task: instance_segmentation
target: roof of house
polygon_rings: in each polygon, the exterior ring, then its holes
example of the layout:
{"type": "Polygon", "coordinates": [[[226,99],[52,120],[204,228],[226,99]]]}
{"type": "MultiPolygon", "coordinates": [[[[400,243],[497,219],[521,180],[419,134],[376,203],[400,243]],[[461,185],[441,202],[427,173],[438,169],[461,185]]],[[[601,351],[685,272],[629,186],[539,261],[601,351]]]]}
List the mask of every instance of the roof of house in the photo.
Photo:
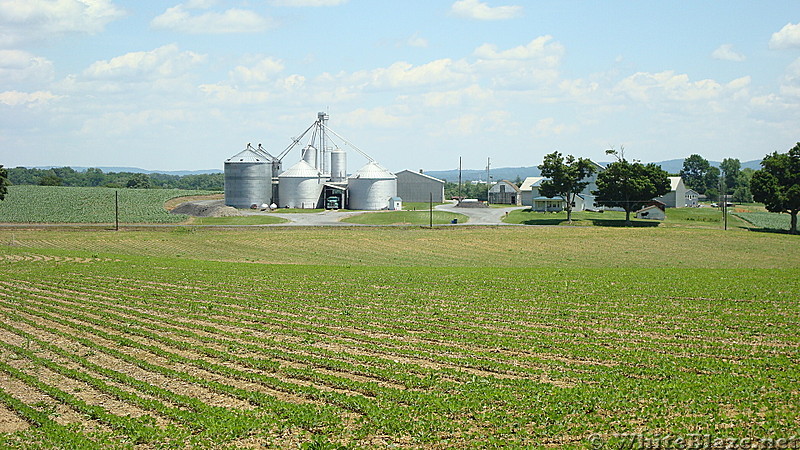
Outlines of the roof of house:
{"type": "Polygon", "coordinates": [[[508,185],[512,186],[513,188],[516,192],[520,192],[520,188],[518,187],[512,182],[508,180],[502,180],[496,183],[497,184],[501,183],[505,183],[508,185]]]}
{"type": "Polygon", "coordinates": [[[636,212],[636,214],[647,211],[651,210],[656,209],[663,211],[664,211],[662,207],[661,209],[658,205],[648,205],[650,206],[646,206],[636,212]]]}
{"type": "Polygon", "coordinates": [[[668,177],[671,184],[671,191],[676,191],[678,187],[682,182],[682,178],[679,176],[675,177],[668,177]]]}
{"type": "Polygon", "coordinates": [[[524,190],[531,191],[533,186],[539,187],[541,181],[545,179],[545,177],[538,176],[540,177],[529,177],[525,178],[519,190],[526,191],[524,190]]]}
{"type": "Polygon", "coordinates": [[[446,182],[445,181],[426,174],[424,173],[414,171],[406,169],[399,172],[395,173],[395,175],[398,175],[402,173],[406,173],[415,175],[424,178],[444,184],[446,182]]]}

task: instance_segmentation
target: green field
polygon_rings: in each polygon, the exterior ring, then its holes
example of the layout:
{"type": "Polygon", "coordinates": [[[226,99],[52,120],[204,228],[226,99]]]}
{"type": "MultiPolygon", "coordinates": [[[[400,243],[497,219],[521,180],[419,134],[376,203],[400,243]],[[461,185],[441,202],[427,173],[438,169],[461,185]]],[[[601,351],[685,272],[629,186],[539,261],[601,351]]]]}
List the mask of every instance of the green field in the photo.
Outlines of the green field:
{"type": "Polygon", "coordinates": [[[250,225],[267,225],[284,223],[288,222],[287,220],[279,217],[264,215],[248,215],[244,216],[220,217],[196,217],[191,220],[191,225],[233,225],[237,226],[250,225]]]}
{"type": "MultiPolygon", "coordinates": [[[[722,229],[718,210],[704,209],[671,210],[671,217],[659,226],[619,227],[620,213],[576,213],[576,226],[510,227],[205,227],[201,225],[243,225],[275,218],[266,215],[201,219],[176,227],[125,227],[122,231],[69,227],[0,226],[0,448],[374,448],[595,447],[599,441],[610,448],[631,443],[628,436],[709,435],[715,438],[786,438],[800,433],[800,304],[800,242],[796,235],[749,232],[750,224],[722,229]]],[[[389,224],[408,214],[429,218],[426,210],[363,214],[389,224]]],[[[535,222],[562,220],[557,215],[526,214],[516,218],[535,222]]],[[[163,197],[138,202],[163,211],[163,197]]]]}
{"type": "Polygon", "coordinates": [[[0,223],[81,223],[104,224],[115,223],[115,192],[118,192],[119,218],[120,223],[173,223],[185,221],[188,216],[184,215],[171,214],[162,207],[166,201],[177,197],[209,194],[213,192],[166,189],[127,189],[39,186],[22,185],[9,187],[5,200],[0,202],[0,223]]]}
{"type": "Polygon", "coordinates": [[[341,222],[358,224],[381,225],[429,225],[432,217],[433,224],[448,224],[455,220],[459,223],[467,223],[468,217],[462,214],[443,211],[433,211],[431,216],[430,210],[426,211],[395,211],[373,212],[366,214],[361,214],[342,219],[341,222]]]}
{"type": "MultiPolygon", "coordinates": [[[[666,212],[666,219],[662,221],[636,219],[634,214],[631,214],[631,227],[678,227],[723,228],[723,214],[718,208],[669,208],[666,212]]],[[[534,225],[569,225],[566,218],[566,212],[535,212],[528,209],[511,211],[503,221],[507,223],[534,225]]],[[[621,211],[607,211],[601,212],[579,211],[572,214],[573,226],[625,226],[625,213],[621,211]]],[[[728,228],[750,228],[750,224],[732,214],[728,214],[728,228]]]]}
{"type": "Polygon", "coordinates": [[[616,446],[622,434],[710,434],[717,437],[788,437],[800,431],[799,333],[800,255],[797,236],[731,229],[562,227],[220,229],[187,228],[114,231],[0,229],[0,348],[0,447],[207,447],[379,447],[590,446],[590,436],[616,446]]]}
{"type": "Polygon", "coordinates": [[[735,215],[744,220],[752,224],[753,227],[771,230],[790,230],[790,220],[791,218],[789,214],[783,214],[764,212],[736,212],[735,215]]]}

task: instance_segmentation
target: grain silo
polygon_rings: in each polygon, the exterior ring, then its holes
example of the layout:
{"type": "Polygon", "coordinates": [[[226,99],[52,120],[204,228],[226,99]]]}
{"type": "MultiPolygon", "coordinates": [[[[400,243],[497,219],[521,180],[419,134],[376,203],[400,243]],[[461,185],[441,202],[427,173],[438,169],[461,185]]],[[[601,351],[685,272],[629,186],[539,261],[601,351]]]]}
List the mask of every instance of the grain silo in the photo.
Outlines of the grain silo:
{"type": "Polygon", "coordinates": [[[321,177],[319,171],[304,160],[300,160],[299,162],[279,175],[279,207],[311,209],[316,208],[320,205],[322,192],[324,185],[324,181],[321,177]]]}
{"type": "Polygon", "coordinates": [[[348,179],[349,209],[364,210],[379,210],[387,207],[389,198],[396,196],[397,187],[396,176],[382,167],[374,161],[370,161],[355,173],[348,179]]]}
{"type": "Polygon", "coordinates": [[[252,150],[248,146],[245,150],[224,161],[224,182],[225,204],[237,208],[248,208],[254,204],[259,205],[271,203],[272,189],[272,162],[260,154],[252,150]]]}
{"type": "Polygon", "coordinates": [[[346,152],[340,149],[336,148],[330,152],[331,167],[330,176],[332,182],[341,182],[345,181],[347,177],[346,166],[346,152]]]}
{"type": "Polygon", "coordinates": [[[302,159],[312,167],[316,168],[318,167],[317,160],[317,149],[309,144],[303,149],[302,154],[302,159]]]}

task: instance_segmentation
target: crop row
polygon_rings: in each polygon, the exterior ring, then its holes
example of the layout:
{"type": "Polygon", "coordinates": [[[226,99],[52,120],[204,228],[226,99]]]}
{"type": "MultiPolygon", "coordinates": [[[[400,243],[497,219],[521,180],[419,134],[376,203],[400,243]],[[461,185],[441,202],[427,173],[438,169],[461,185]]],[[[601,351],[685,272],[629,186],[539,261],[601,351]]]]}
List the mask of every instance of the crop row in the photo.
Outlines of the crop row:
{"type": "Polygon", "coordinates": [[[790,215],[786,214],[763,212],[738,212],[733,214],[739,217],[759,228],[777,230],[788,230],[790,226],[790,215]]]}
{"type": "Polygon", "coordinates": [[[212,192],[168,189],[127,189],[39,186],[22,185],[10,186],[5,200],[0,203],[0,222],[23,223],[97,223],[104,224],[115,223],[118,205],[119,223],[171,223],[184,221],[187,216],[170,214],[163,206],[165,201],[175,197],[210,194],[212,192]]]}
{"type": "MultiPolygon", "coordinates": [[[[76,258],[14,260],[0,276],[0,372],[109,428],[104,436],[118,436],[121,444],[163,445],[168,442],[212,446],[245,442],[280,443],[280,439],[312,439],[315,434],[340,443],[364,445],[443,443],[453,445],[515,442],[520,444],[581,443],[589,435],[649,430],[691,433],[723,430],[734,437],[798,428],[798,347],[797,324],[800,283],[797,270],[686,274],[666,287],[651,282],[664,276],[663,270],[594,270],[524,269],[512,274],[502,270],[367,268],[276,266],[122,257],[82,263],[76,258]],[[112,405],[125,404],[142,413],[129,417],[112,405]],[[115,400],[104,404],[86,394],[92,390],[115,400]],[[82,389],[70,388],[67,379],[82,389]]],[[[0,401],[39,431],[60,429],[53,416],[26,402],[19,391],[3,389],[0,401]]]]}

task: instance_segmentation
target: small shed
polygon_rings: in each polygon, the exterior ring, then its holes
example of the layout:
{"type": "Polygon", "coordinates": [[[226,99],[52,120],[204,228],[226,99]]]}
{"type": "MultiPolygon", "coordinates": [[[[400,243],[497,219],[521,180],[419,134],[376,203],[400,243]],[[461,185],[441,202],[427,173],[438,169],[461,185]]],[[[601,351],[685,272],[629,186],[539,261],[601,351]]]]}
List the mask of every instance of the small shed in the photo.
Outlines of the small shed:
{"type": "Polygon", "coordinates": [[[651,205],[643,208],[635,213],[635,217],[638,219],[655,220],[665,220],[665,212],[662,208],[657,205],[651,205]]]}
{"type": "Polygon", "coordinates": [[[392,197],[389,199],[388,210],[394,211],[397,211],[402,210],[402,199],[399,197],[392,197]]]}

